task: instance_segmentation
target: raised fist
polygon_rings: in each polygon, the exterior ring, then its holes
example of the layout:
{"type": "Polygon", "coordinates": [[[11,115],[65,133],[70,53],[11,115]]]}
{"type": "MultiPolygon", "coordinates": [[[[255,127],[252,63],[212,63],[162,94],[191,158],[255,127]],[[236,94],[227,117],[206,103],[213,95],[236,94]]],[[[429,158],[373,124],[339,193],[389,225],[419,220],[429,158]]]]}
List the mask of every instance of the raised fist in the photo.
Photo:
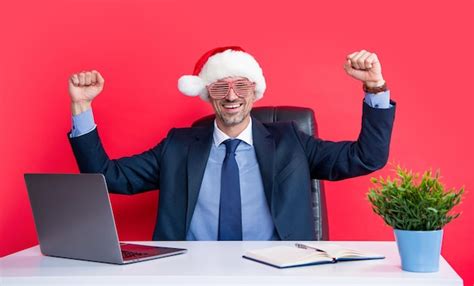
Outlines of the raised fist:
{"type": "Polygon", "coordinates": [[[102,90],[104,86],[104,80],[100,73],[94,70],[92,71],[84,71],[71,75],[68,82],[69,88],[69,92],[71,99],[72,103],[78,103],[85,102],[90,103],[102,90]]]}
{"type": "Polygon", "coordinates": [[[362,51],[352,53],[346,57],[346,61],[344,65],[344,68],[348,75],[352,76],[354,78],[363,82],[370,87],[374,87],[383,85],[385,81],[382,76],[381,65],[376,54],[369,52],[365,50],[360,50],[362,51]]]}

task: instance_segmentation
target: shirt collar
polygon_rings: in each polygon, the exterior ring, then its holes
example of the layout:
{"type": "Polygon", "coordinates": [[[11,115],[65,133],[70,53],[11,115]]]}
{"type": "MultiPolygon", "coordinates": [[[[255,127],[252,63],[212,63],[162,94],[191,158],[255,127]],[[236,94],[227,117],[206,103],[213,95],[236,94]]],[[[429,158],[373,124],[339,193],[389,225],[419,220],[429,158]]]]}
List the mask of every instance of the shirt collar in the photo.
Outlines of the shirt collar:
{"type": "Polygon", "coordinates": [[[224,133],[217,125],[216,120],[214,120],[214,125],[213,140],[216,147],[217,147],[223,142],[228,139],[239,139],[251,146],[253,146],[252,125],[252,119],[250,116],[250,120],[248,125],[237,137],[233,138],[224,133]]]}

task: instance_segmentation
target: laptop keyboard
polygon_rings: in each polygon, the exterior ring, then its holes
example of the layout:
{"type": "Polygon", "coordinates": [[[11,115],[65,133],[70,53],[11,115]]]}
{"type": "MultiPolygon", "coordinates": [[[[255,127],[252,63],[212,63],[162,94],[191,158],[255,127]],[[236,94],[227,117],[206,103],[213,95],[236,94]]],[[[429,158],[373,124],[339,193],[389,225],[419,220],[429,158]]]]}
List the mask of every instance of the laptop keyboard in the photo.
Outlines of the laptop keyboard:
{"type": "Polygon", "coordinates": [[[135,258],[146,256],[150,254],[142,252],[138,252],[132,251],[122,250],[122,257],[125,259],[132,258],[137,257],[135,258]]]}
{"type": "Polygon", "coordinates": [[[129,262],[143,259],[156,258],[163,257],[186,252],[186,250],[182,249],[162,247],[149,246],[145,245],[140,245],[125,243],[120,243],[122,255],[124,262],[129,262]]]}

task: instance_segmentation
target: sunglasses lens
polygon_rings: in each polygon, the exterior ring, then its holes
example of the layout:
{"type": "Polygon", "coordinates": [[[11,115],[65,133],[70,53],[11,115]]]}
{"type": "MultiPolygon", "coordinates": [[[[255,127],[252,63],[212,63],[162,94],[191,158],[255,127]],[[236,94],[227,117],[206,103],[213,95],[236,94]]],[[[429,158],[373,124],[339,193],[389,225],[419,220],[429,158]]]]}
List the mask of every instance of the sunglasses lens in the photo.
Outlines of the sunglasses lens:
{"type": "Polygon", "coordinates": [[[220,82],[212,84],[209,88],[209,93],[211,97],[216,98],[222,98],[226,96],[228,94],[229,90],[229,86],[226,82],[218,83],[220,82]]]}
{"type": "Polygon", "coordinates": [[[236,93],[239,97],[244,97],[249,96],[253,89],[253,85],[251,82],[244,80],[240,80],[242,81],[236,81],[234,84],[234,89],[236,93]]]}

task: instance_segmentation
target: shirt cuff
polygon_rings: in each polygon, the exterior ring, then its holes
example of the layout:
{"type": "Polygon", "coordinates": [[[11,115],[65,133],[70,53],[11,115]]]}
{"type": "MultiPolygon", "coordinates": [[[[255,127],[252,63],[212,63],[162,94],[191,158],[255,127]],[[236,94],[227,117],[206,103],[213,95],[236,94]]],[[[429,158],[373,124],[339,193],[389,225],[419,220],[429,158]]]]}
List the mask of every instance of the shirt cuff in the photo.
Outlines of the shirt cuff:
{"type": "Polygon", "coordinates": [[[373,108],[386,109],[393,107],[390,103],[390,91],[388,90],[386,91],[375,94],[371,93],[366,93],[365,96],[364,100],[369,106],[373,108]]]}
{"type": "Polygon", "coordinates": [[[88,133],[96,128],[96,123],[95,125],[92,109],[89,109],[77,115],[73,115],[72,118],[72,128],[70,136],[71,138],[80,136],[88,133]]]}

